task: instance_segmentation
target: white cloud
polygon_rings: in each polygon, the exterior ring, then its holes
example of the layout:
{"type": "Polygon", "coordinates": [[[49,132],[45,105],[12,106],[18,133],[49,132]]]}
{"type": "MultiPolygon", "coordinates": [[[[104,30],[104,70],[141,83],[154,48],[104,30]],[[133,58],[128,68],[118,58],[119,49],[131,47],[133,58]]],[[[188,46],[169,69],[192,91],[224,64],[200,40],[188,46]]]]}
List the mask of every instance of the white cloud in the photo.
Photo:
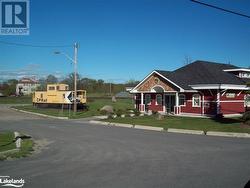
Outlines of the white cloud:
{"type": "Polygon", "coordinates": [[[0,69],[0,81],[5,81],[9,79],[20,79],[24,77],[32,77],[36,79],[44,78],[48,75],[51,74],[55,75],[58,79],[62,79],[64,76],[64,75],[61,71],[49,72],[43,70],[39,64],[31,63],[19,69],[14,69],[4,70],[1,66],[0,69]]]}

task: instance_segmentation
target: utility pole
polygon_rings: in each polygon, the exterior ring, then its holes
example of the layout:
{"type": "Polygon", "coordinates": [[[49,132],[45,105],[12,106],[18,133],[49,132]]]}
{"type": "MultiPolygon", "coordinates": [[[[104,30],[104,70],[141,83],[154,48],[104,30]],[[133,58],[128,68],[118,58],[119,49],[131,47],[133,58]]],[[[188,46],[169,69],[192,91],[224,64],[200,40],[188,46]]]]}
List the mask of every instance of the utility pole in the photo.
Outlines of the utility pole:
{"type": "Polygon", "coordinates": [[[77,58],[79,45],[76,41],[74,44],[74,58],[72,58],[67,54],[63,52],[57,51],[54,52],[54,54],[61,54],[63,55],[68,59],[74,64],[74,91],[73,100],[74,108],[73,106],[74,111],[74,115],[77,111],[77,100],[76,102],[77,96],[77,60],[78,62],[77,58]]]}
{"type": "Polygon", "coordinates": [[[77,100],[76,102],[77,96],[77,63],[78,47],[78,43],[74,43],[74,113],[78,112],[77,111],[77,100]]]}

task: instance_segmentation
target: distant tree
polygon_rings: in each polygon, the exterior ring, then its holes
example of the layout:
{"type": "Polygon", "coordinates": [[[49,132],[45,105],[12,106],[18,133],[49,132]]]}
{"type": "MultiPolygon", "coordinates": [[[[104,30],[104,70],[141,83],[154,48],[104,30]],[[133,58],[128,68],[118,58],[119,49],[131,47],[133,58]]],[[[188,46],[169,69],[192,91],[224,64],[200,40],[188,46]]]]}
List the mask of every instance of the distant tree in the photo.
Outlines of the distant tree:
{"type": "MultiPolygon", "coordinates": [[[[114,83],[110,84],[111,83],[105,83],[105,81],[101,79],[95,80],[97,79],[86,78],[88,77],[81,78],[79,74],[77,74],[77,89],[81,89],[86,90],[88,94],[95,93],[103,94],[105,95],[109,95],[110,91],[110,87],[111,87],[112,95],[121,91],[125,91],[126,84],[131,84],[131,83],[131,82],[123,84],[118,84],[114,83]]],[[[72,90],[74,89],[74,73],[70,73],[61,83],[64,83],[69,85],[71,91],[72,90]]],[[[137,82],[139,81],[133,81],[132,83],[135,84],[139,83],[137,82]]]]}
{"type": "Polygon", "coordinates": [[[14,79],[10,79],[6,82],[10,85],[16,85],[18,82],[18,80],[14,79]]]}
{"type": "MultiPolygon", "coordinates": [[[[72,90],[74,89],[74,73],[70,73],[65,79],[61,81],[61,83],[68,84],[71,91],[72,90]]],[[[77,89],[81,89],[80,76],[81,75],[77,74],[77,89]]]]}
{"type": "Polygon", "coordinates": [[[126,88],[127,87],[133,87],[137,85],[140,81],[134,80],[135,79],[131,79],[129,80],[125,83],[126,88]]]}
{"type": "Polygon", "coordinates": [[[12,79],[8,80],[5,84],[4,82],[2,89],[3,87],[3,91],[2,91],[4,95],[8,96],[13,95],[15,95],[16,91],[16,85],[18,82],[19,81],[15,79],[12,79]]]}
{"type": "Polygon", "coordinates": [[[96,92],[98,89],[98,82],[94,79],[86,78],[82,78],[80,81],[81,90],[82,89],[84,89],[91,93],[96,92]]]}
{"type": "Polygon", "coordinates": [[[100,79],[97,80],[98,85],[103,85],[104,84],[104,80],[100,79]]]}
{"type": "Polygon", "coordinates": [[[38,91],[45,91],[47,86],[47,82],[45,78],[41,78],[38,80],[39,86],[35,89],[38,91]]]}
{"type": "Polygon", "coordinates": [[[58,82],[58,80],[55,76],[50,74],[50,75],[47,76],[46,81],[47,84],[53,84],[58,82]]]}
{"type": "Polygon", "coordinates": [[[45,91],[47,88],[47,84],[53,84],[58,83],[58,81],[57,77],[54,77],[56,76],[49,74],[51,75],[49,75],[45,78],[41,78],[38,80],[39,86],[35,89],[38,91],[45,91]]]}
{"type": "Polygon", "coordinates": [[[113,84],[113,88],[112,93],[114,94],[118,93],[122,91],[125,91],[125,84],[124,84],[118,83],[120,84],[113,84]]]}

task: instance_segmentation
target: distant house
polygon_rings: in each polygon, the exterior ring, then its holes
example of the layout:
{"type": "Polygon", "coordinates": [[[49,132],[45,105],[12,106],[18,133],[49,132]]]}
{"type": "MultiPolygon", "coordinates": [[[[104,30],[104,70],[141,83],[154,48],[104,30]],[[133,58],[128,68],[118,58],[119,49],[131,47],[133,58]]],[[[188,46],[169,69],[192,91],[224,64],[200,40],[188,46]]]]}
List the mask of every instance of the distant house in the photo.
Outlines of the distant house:
{"type": "Polygon", "coordinates": [[[196,61],[192,63],[173,71],[154,70],[129,92],[134,93],[135,104],[135,108],[142,112],[153,111],[158,111],[164,113],[171,113],[177,115],[195,115],[210,116],[218,114],[230,115],[244,113],[248,104],[246,99],[250,96],[247,94],[250,90],[247,84],[250,80],[250,69],[237,67],[233,65],[209,62],[205,61],[196,61]]]}
{"type": "Polygon", "coordinates": [[[17,85],[16,86],[16,95],[28,95],[33,93],[39,85],[38,81],[34,79],[30,78],[23,78],[19,80],[17,85]]]}
{"type": "Polygon", "coordinates": [[[130,92],[134,87],[130,87],[129,86],[125,87],[126,92],[130,92]]]}

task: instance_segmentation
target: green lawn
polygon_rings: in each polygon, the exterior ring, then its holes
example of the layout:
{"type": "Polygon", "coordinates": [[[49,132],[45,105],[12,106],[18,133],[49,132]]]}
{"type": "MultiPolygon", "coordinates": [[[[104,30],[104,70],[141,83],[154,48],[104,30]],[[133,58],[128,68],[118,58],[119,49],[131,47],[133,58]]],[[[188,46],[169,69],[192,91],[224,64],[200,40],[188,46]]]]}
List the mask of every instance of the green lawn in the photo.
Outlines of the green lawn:
{"type": "Polygon", "coordinates": [[[30,104],[32,103],[32,99],[31,96],[23,96],[21,97],[0,97],[0,104],[30,104]]]}
{"type": "MultiPolygon", "coordinates": [[[[14,97],[0,97],[0,104],[31,104],[32,102],[32,96],[22,96],[18,97],[12,96],[14,97]]],[[[89,100],[91,101],[93,99],[107,99],[112,98],[108,95],[110,94],[100,93],[87,93],[87,101],[89,100]]]]}
{"type": "Polygon", "coordinates": [[[124,110],[133,108],[133,104],[132,99],[117,99],[117,102],[112,102],[111,99],[95,98],[97,99],[90,99],[87,105],[89,106],[89,110],[87,111],[80,111],[76,113],[76,115],[75,116],[72,110],[70,111],[67,109],[61,110],[63,109],[47,108],[41,108],[33,107],[32,105],[22,106],[18,106],[14,107],[14,108],[22,110],[50,115],[60,117],[79,118],[83,118],[98,115],[100,115],[100,112],[97,110],[103,107],[105,105],[112,105],[116,110],[121,109],[123,109],[124,110]]]}
{"type": "Polygon", "coordinates": [[[88,93],[87,91],[87,98],[106,98],[110,97],[110,94],[108,93],[88,93]]]}
{"type": "Polygon", "coordinates": [[[104,121],[133,124],[152,126],[162,127],[165,129],[171,128],[188,129],[194,130],[213,131],[234,132],[239,132],[250,133],[250,125],[249,127],[245,126],[242,126],[242,122],[241,122],[240,118],[225,118],[221,121],[220,122],[213,119],[207,118],[201,118],[181,117],[167,116],[162,120],[157,120],[155,116],[146,116],[142,117],[132,117],[120,118],[105,120],[104,121]]]}
{"type": "MultiPolygon", "coordinates": [[[[3,160],[9,157],[12,158],[17,158],[24,157],[30,154],[33,150],[33,141],[30,139],[24,139],[26,140],[22,140],[22,144],[20,150],[16,152],[10,152],[2,154],[0,152],[0,161],[1,160],[3,160]]],[[[0,151],[1,152],[14,149],[16,148],[15,142],[13,142],[14,137],[14,133],[12,132],[1,132],[0,135],[0,151]]]]}
{"type": "Polygon", "coordinates": [[[14,136],[15,135],[11,132],[6,132],[4,133],[0,133],[0,152],[8,150],[15,149],[16,147],[15,143],[13,142],[14,136]]]}

